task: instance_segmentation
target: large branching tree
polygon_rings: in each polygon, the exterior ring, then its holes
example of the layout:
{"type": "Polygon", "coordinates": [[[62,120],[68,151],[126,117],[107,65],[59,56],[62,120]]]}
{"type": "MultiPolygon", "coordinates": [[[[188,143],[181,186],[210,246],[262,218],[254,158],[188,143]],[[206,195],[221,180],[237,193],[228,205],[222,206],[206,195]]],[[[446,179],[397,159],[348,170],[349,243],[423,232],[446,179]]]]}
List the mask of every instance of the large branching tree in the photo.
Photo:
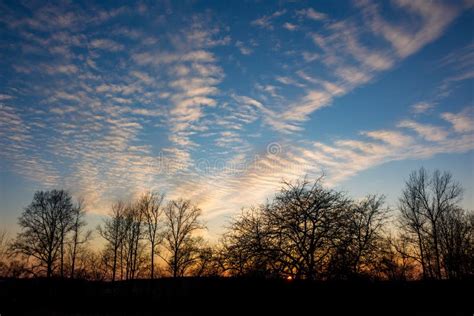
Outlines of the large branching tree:
{"type": "Polygon", "coordinates": [[[103,225],[98,227],[98,231],[101,236],[106,240],[107,244],[107,250],[111,252],[112,258],[112,281],[115,281],[117,272],[117,266],[119,258],[119,251],[123,246],[123,242],[127,234],[129,227],[129,222],[126,220],[127,216],[127,205],[122,201],[118,201],[113,204],[110,216],[104,219],[103,225]]]}
{"type": "Polygon", "coordinates": [[[35,193],[32,203],[25,209],[19,219],[19,224],[21,229],[11,246],[13,251],[36,259],[37,267],[46,269],[46,277],[51,277],[57,265],[59,265],[60,271],[60,275],[64,277],[64,257],[67,234],[71,231],[73,218],[75,210],[70,194],[66,191],[62,190],[54,190],[50,191],[39,191],[35,193]]]}
{"type": "Polygon", "coordinates": [[[92,230],[84,230],[87,224],[85,220],[85,216],[86,214],[84,204],[84,200],[80,199],[73,210],[72,214],[70,246],[69,248],[70,262],[70,278],[74,278],[75,276],[78,255],[79,256],[83,250],[84,252],[83,246],[91,239],[92,235],[92,230]]]}
{"type": "Polygon", "coordinates": [[[459,207],[463,191],[460,185],[455,181],[450,173],[436,170],[431,174],[423,168],[412,172],[406,183],[400,199],[400,219],[401,227],[405,234],[410,237],[416,251],[411,255],[419,261],[424,278],[453,278],[465,273],[469,258],[472,260],[472,227],[469,221],[469,215],[459,207]]]}
{"type": "Polygon", "coordinates": [[[157,247],[160,243],[162,239],[162,235],[160,230],[162,229],[162,218],[163,208],[164,194],[160,194],[151,192],[146,192],[148,193],[143,194],[138,201],[137,206],[140,210],[143,215],[145,221],[146,231],[145,235],[150,245],[150,275],[151,279],[154,279],[155,273],[155,258],[157,247]]]}
{"type": "Polygon", "coordinates": [[[179,199],[181,200],[170,201],[164,210],[165,221],[164,238],[163,247],[167,250],[168,256],[161,256],[168,266],[169,270],[173,277],[184,276],[189,268],[198,260],[200,254],[201,238],[195,234],[206,227],[201,223],[200,218],[202,211],[188,200],[179,199]]]}

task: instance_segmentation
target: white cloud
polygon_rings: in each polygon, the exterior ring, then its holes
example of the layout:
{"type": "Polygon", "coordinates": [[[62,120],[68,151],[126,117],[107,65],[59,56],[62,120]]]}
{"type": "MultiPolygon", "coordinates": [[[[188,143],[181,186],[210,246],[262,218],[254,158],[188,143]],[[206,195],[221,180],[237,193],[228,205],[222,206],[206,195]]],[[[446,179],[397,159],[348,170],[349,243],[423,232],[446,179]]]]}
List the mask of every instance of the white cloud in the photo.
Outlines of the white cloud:
{"type": "Polygon", "coordinates": [[[290,31],[294,31],[298,29],[298,26],[295,24],[289,23],[291,22],[287,22],[283,24],[283,28],[284,28],[290,31]]]}
{"type": "Polygon", "coordinates": [[[303,57],[306,62],[311,62],[317,60],[320,56],[320,55],[316,53],[312,53],[307,51],[304,51],[302,54],[303,57]]]}
{"type": "Polygon", "coordinates": [[[429,141],[443,141],[448,137],[448,133],[441,127],[436,126],[429,124],[424,124],[409,120],[405,120],[400,122],[397,126],[400,127],[411,129],[418,133],[422,137],[429,141]]]}
{"type": "Polygon", "coordinates": [[[121,44],[109,39],[96,39],[91,41],[90,46],[93,48],[115,52],[120,51],[124,49],[124,46],[121,44]]]}
{"type": "Polygon", "coordinates": [[[136,53],[132,55],[132,59],[140,65],[154,65],[169,64],[177,62],[213,62],[215,59],[214,55],[211,52],[203,50],[193,50],[188,52],[182,53],[160,52],[152,53],[148,52],[136,53]]]}
{"type": "Polygon", "coordinates": [[[459,113],[442,113],[441,116],[443,119],[451,123],[454,130],[459,133],[468,133],[474,131],[474,112],[473,107],[469,107],[459,113]]]}
{"type": "Polygon", "coordinates": [[[399,8],[404,10],[408,13],[407,17],[411,16],[415,16],[419,18],[420,23],[410,23],[408,19],[406,22],[395,25],[382,19],[377,10],[373,8],[369,11],[371,20],[371,26],[375,33],[379,34],[392,44],[396,51],[398,56],[402,58],[406,57],[416,52],[424,46],[437,38],[443,33],[445,29],[458,14],[459,10],[455,6],[442,4],[437,1],[420,1],[398,0],[394,2],[399,8]]]}
{"type": "Polygon", "coordinates": [[[434,107],[434,105],[430,103],[426,102],[420,102],[413,104],[411,107],[411,112],[415,114],[420,114],[425,113],[433,109],[434,107]]]}
{"type": "Polygon", "coordinates": [[[0,94],[0,101],[3,101],[8,100],[13,98],[12,96],[5,94],[0,94]]]}
{"type": "Polygon", "coordinates": [[[296,11],[296,14],[302,17],[313,20],[318,21],[322,21],[327,19],[328,18],[326,14],[319,12],[316,11],[312,8],[306,8],[308,9],[304,9],[296,11]]]}
{"type": "Polygon", "coordinates": [[[244,43],[240,41],[236,41],[235,45],[243,55],[249,55],[253,53],[253,50],[250,48],[244,45],[244,43]]]}
{"type": "Polygon", "coordinates": [[[270,15],[264,16],[255,20],[251,22],[251,25],[260,27],[266,29],[272,30],[273,29],[272,20],[273,20],[285,14],[286,10],[284,8],[283,10],[277,11],[270,15]]]}
{"type": "Polygon", "coordinates": [[[398,147],[409,146],[413,141],[413,139],[409,136],[397,131],[383,130],[378,130],[376,131],[362,132],[362,134],[374,139],[383,141],[384,142],[393,146],[398,147]]]}

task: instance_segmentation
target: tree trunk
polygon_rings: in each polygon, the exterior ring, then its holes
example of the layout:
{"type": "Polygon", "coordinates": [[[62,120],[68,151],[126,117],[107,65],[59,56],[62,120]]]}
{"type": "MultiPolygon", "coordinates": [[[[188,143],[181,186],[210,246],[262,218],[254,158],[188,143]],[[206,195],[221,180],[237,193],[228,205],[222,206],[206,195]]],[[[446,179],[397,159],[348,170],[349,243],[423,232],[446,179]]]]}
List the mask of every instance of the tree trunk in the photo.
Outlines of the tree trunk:
{"type": "Polygon", "coordinates": [[[418,237],[418,242],[420,250],[420,259],[422,267],[423,280],[427,278],[426,271],[424,253],[422,241],[420,233],[419,232],[417,233],[418,237]]]}
{"type": "Polygon", "coordinates": [[[442,278],[441,274],[440,259],[439,251],[438,238],[437,228],[435,223],[433,223],[433,241],[435,250],[436,264],[436,270],[437,278],[440,279],[442,278]]]}
{"type": "Polygon", "coordinates": [[[174,254],[173,269],[173,277],[177,277],[178,264],[177,263],[177,254],[176,250],[174,254]]]}
{"type": "Polygon", "coordinates": [[[75,268],[76,254],[77,242],[77,238],[75,238],[74,241],[72,256],[71,261],[71,269],[70,278],[73,279],[74,277],[75,268]]]}
{"type": "Polygon", "coordinates": [[[155,247],[153,242],[151,245],[151,279],[154,279],[154,247],[155,247]]]}
{"type": "Polygon", "coordinates": [[[117,255],[117,247],[114,247],[114,251],[113,266],[113,270],[112,281],[115,281],[116,271],[117,255]]]}
{"type": "Polygon", "coordinates": [[[61,278],[64,278],[64,232],[61,232],[60,250],[60,272],[61,278]]]}

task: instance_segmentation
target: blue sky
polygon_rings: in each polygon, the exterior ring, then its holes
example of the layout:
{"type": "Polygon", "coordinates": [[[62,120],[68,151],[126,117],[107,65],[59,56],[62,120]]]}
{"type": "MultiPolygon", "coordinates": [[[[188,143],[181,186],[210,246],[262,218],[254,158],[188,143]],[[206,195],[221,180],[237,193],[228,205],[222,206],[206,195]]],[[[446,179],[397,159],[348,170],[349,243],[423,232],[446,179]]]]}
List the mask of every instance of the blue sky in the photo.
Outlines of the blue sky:
{"type": "Polygon", "coordinates": [[[472,1],[419,1],[395,0],[378,3],[370,1],[311,1],[305,2],[217,1],[109,2],[48,2],[22,1],[0,2],[0,221],[11,231],[15,231],[16,218],[30,201],[35,190],[57,187],[69,189],[76,197],[85,197],[91,223],[95,224],[114,200],[131,198],[147,190],[159,190],[167,193],[168,198],[189,197],[202,208],[211,236],[215,236],[228,219],[242,207],[263,202],[277,190],[282,179],[292,180],[307,175],[311,178],[325,172],[327,185],[343,189],[358,198],[368,193],[386,194],[392,208],[410,171],[422,167],[451,171],[465,188],[464,207],[473,209],[473,188],[474,111],[472,94],[474,71],[473,16],[472,1]]]}

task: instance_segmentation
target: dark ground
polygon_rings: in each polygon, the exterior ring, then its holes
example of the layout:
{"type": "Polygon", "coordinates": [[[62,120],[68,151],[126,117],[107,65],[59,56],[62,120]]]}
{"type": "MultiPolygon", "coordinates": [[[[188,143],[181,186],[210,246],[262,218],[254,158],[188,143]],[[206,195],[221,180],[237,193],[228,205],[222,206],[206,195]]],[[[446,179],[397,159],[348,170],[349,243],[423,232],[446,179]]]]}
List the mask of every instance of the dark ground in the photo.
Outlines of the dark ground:
{"type": "Polygon", "coordinates": [[[183,278],[171,279],[165,278],[152,281],[148,280],[123,281],[119,282],[91,282],[78,280],[14,279],[0,280],[0,315],[135,315],[262,315],[284,314],[289,315],[339,315],[474,315],[474,281],[388,282],[353,281],[335,282],[320,282],[222,278],[183,278]]]}

